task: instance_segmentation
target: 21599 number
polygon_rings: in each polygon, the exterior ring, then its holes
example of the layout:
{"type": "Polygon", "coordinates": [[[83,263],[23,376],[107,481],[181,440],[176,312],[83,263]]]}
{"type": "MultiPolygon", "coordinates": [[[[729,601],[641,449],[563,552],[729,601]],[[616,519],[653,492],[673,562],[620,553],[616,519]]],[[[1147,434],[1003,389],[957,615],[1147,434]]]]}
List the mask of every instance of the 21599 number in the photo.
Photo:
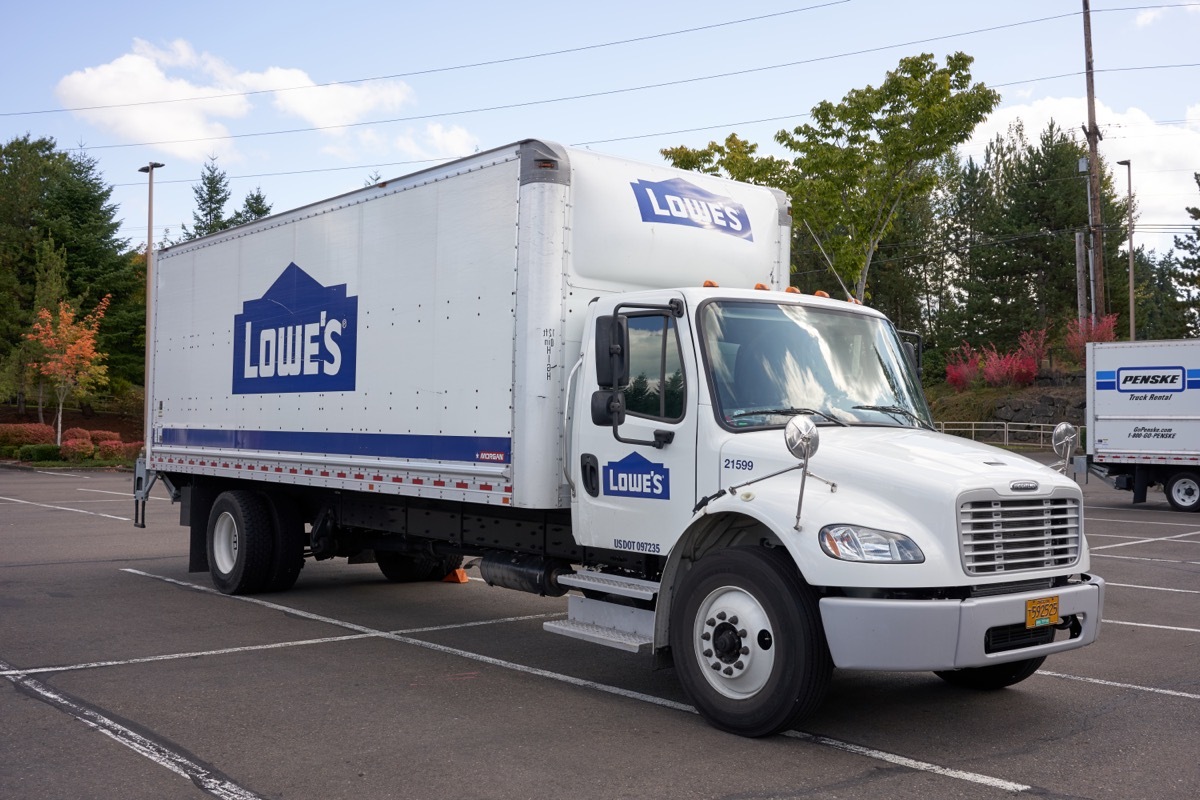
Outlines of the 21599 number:
{"type": "Polygon", "coordinates": [[[724,461],[724,468],[734,470],[753,470],[754,465],[752,460],[726,458],[724,461]]]}

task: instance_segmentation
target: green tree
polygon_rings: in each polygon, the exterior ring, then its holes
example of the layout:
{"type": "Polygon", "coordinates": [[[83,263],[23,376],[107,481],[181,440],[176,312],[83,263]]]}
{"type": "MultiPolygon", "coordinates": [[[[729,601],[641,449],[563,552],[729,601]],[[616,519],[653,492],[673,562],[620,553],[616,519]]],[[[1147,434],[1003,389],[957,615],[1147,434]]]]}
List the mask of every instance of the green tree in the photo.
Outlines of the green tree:
{"type": "Polygon", "coordinates": [[[244,199],[242,208],[235,212],[229,219],[229,226],[243,224],[267,216],[271,213],[272,206],[267,201],[259,186],[254,191],[247,194],[244,199]]]}
{"type": "MultiPolygon", "coordinates": [[[[704,149],[668,148],[661,152],[673,165],[781,188],[791,194],[797,244],[803,243],[810,227],[835,268],[860,302],[865,298],[870,267],[877,248],[893,226],[906,199],[930,192],[937,179],[933,165],[964,141],[1000,100],[998,93],[970,80],[971,57],[955,52],[941,68],[929,53],[902,59],[878,88],[870,86],[850,91],[838,105],[825,101],[812,108],[812,122],[776,134],[777,142],[797,155],[790,161],[757,155],[757,146],[732,135],[722,145],[714,142],[704,149]]],[[[795,271],[815,275],[812,246],[796,249],[808,263],[792,263],[795,271]]]]}
{"type": "Polygon", "coordinates": [[[101,179],[96,162],[85,154],[68,154],[58,150],[53,139],[25,136],[0,145],[0,363],[7,378],[4,388],[23,402],[21,371],[14,363],[23,361],[13,351],[21,345],[37,311],[35,296],[39,281],[38,268],[45,260],[45,247],[62,254],[66,286],[65,294],[94,304],[103,295],[112,295],[112,312],[105,318],[99,346],[113,354],[114,372],[141,380],[140,354],[130,372],[123,369],[127,353],[141,337],[141,306],[138,271],[128,255],[128,241],[118,237],[117,207],[110,200],[112,189],[101,179]]]}
{"type": "Polygon", "coordinates": [[[200,182],[192,187],[197,209],[193,213],[193,227],[190,231],[184,224],[182,240],[189,240],[220,231],[230,226],[230,221],[225,218],[225,206],[231,196],[226,173],[217,167],[216,156],[210,156],[202,169],[200,182]]]}

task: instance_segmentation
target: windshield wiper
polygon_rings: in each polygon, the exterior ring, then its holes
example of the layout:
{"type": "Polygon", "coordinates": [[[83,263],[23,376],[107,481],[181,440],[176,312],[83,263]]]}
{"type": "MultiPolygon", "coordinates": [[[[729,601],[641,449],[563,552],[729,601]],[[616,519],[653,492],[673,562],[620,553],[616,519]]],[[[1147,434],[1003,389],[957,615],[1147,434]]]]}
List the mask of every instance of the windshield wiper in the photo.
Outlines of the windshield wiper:
{"type": "Polygon", "coordinates": [[[828,413],[809,408],[788,407],[784,408],[751,410],[731,414],[728,418],[733,419],[747,416],[764,415],[769,414],[791,416],[802,414],[815,415],[843,427],[849,426],[847,423],[828,413]]]}
{"type": "Polygon", "coordinates": [[[921,427],[931,430],[936,430],[920,417],[908,409],[897,405],[855,405],[854,409],[877,411],[905,417],[911,420],[921,427]]]}

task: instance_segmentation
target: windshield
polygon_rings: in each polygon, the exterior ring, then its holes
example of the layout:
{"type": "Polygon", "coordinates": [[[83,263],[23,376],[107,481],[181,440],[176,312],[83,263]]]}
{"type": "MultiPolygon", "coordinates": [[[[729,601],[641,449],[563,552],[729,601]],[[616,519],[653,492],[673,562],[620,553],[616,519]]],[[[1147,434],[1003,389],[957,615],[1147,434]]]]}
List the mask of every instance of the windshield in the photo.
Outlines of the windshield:
{"type": "Polygon", "coordinates": [[[783,426],[791,415],[810,414],[818,425],[866,424],[933,428],[919,383],[905,356],[895,330],[886,319],[856,312],[771,302],[713,301],[701,307],[700,324],[703,354],[716,401],[716,414],[727,428],[740,429],[783,426]]]}

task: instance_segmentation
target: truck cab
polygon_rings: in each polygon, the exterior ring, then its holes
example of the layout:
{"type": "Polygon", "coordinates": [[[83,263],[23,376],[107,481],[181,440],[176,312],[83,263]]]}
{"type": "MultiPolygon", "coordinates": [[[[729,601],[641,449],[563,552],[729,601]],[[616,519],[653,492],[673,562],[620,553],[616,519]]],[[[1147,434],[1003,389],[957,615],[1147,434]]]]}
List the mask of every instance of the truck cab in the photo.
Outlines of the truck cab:
{"type": "Polygon", "coordinates": [[[887,317],[862,305],[787,292],[712,287],[606,296],[593,303],[582,353],[569,382],[567,453],[575,536],[581,546],[646,556],[639,588],[655,599],[630,609],[628,597],[593,588],[572,601],[571,620],[547,623],[548,629],[605,643],[671,653],[681,680],[703,714],[717,725],[752,736],[777,729],[819,704],[832,667],[884,670],[931,670],[953,683],[988,688],[1010,685],[1034,673],[1047,655],[1089,644],[1098,633],[1104,581],[1089,574],[1081,491],[1072,480],[1032,459],[936,432],[907,350],[887,317]]]}

